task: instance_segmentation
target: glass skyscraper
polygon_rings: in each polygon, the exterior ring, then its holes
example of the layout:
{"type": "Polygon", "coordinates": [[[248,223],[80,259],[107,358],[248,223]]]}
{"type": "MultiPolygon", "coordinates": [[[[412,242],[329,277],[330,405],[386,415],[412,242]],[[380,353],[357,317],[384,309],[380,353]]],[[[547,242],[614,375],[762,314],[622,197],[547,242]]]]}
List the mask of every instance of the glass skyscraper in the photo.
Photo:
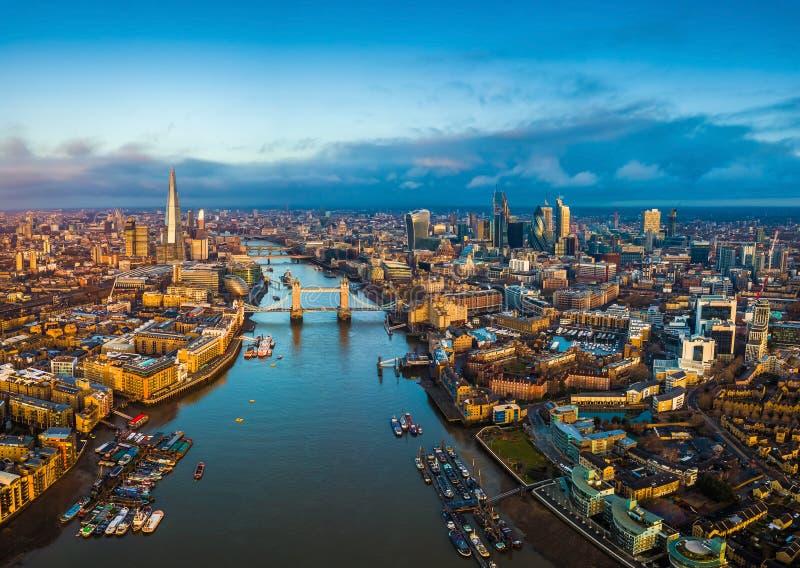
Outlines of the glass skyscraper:
{"type": "Polygon", "coordinates": [[[408,246],[409,250],[413,250],[417,248],[420,240],[428,237],[430,222],[430,211],[422,209],[410,212],[406,214],[405,218],[408,246]]]}

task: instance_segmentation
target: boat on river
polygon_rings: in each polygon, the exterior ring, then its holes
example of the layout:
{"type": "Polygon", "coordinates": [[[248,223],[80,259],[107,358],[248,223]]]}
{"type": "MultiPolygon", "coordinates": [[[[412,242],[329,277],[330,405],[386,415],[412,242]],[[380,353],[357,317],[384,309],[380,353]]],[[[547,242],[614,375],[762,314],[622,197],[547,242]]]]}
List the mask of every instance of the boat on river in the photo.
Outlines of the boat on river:
{"type": "Polygon", "coordinates": [[[164,516],[164,511],[158,510],[152,513],[142,529],[142,532],[148,534],[153,533],[157,528],[164,516]]]}
{"type": "Polygon", "coordinates": [[[144,525],[149,518],[152,512],[151,507],[146,506],[137,510],[135,514],[133,519],[132,526],[134,532],[141,530],[144,525]]]}
{"type": "Polygon", "coordinates": [[[459,532],[452,529],[449,533],[450,540],[458,552],[462,557],[470,557],[472,554],[471,550],[466,540],[463,535],[459,532]]]}
{"type": "Polygon", "coordinates": [[[392,416],[390,423],[392,428],[394,432],[397,437],[401,437],[403,433],[400,424],[395,416],[392,416]]]}
{"type": "Polygon", "coordinates": [[[66,524],[76,517],[82,507],[81,503],[76,503],[60,516],[59,520],[62,524],[66,524]]]}
{"type": "Polygon", "coordinates": [[[194,478],[195,480],[199,480],[203,477],[205,468],[205,463],[201,461],[197,465],[194,474],[194,478]]]}

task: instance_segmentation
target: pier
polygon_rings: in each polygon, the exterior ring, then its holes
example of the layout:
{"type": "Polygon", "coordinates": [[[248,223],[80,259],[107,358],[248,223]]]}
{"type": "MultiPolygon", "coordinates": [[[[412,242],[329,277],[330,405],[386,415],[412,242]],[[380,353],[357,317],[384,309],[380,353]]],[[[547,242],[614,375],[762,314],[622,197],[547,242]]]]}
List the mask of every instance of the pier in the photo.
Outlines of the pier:
{"type": "Polygon", "coordinates": [[[478,483],[466,468],[452,448],[445,447],[443,443],[427,455],[421,446],[417,458],[422,464],[421,473],[426,483],[433,487],[443,506],[443,517],[447,516],[465,539],[472,553],[472,558],[483,568],[487,568],[497,565],[491,559],[492,554],[502,553],[514,548],[522,547],[522,543],[492,510],[490,502],[478,483]],[[488,554],[483,557],[480,553],[480,545],[472,542],[470,537],[476,535],[488,554]],[[470,531],[464,528],[468,523],[470,531]],[[472,523],[468,517],[472,517],[472,523]]]}
{"type": "Polygon", "coordinates": [[[457,422],[464,420],[453,402],[449,394],[439,383],[431,379],[423,379],[419,383],[429,396],[434,402],[444,417],[449,422],[457,422]]]}

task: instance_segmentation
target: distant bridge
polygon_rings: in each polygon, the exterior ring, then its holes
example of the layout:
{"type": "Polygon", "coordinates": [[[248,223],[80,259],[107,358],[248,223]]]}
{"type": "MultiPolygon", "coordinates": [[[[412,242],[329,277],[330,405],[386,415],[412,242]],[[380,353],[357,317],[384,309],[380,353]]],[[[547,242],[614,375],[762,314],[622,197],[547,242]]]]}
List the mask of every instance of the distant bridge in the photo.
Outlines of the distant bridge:
{"type": "Polygon", "coordinates": [[[339,287],[328,287],[312,286],[303,288],[299,280],[295,278],[291,283],[291,294],[286,296],[270,305],[261,307],[245,304],[244,311],[253,313],[289,312],[291,320],[302,320],[304,312],[336,312],[338,319],[345,321],[350,319],[352,312],[368,311],[372,312],[394,310],[397,306],[396,302],[380,305],[370,303],[350,293],[349,282],[347,278],[341,279],[339,287]],[[313,306],[303,307],[302,302],[303,294],[322,294],[325,293],[339,294],[339,306],[313,306]]]}

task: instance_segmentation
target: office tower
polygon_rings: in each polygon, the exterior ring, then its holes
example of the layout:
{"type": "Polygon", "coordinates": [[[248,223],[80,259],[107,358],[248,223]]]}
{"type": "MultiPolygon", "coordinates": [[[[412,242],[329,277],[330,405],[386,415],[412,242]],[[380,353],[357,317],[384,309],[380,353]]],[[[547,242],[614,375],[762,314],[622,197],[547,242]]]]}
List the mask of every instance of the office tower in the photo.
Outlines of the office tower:
{"type": "Polygon", "coordinates": [[[546,200],[544,205],[540,207],[543,216],[544,222],[545,237],[550,241],[552,241],[552,236],[554,231],[553,208],[547,204],[546,200]]]}
{"type": "Polygon", "coordinates": [[[736,322],[736,308],[737,302],[735,298],[722,295],[703,295],[696,299],[695,312],[695,335],[701,335],[708,336],[710,329],[714,322],[736,322]]]}
{"type": "Polygon", "coordinates": [[[24,259],[22,251],[17,251],[15,258],[15,271],[18,273],[22,273],[24,270],[24,259]]]}
{"type": "Polygon", "coordinates": [[[507,233],[507,243],[510,248],[523,248],[525,243],[526,227],[527,223],[518,221],[508,222],[507,233]]]}
{"type": "Polygon", "coordinates": [[[558,198],[556,204],[556,225],[555,230],[556,238],[560,239],[567,236],[570,232],[570,208],[564,204],[561,198],[558,198]]]}
{"type": "Polygon", "coordinates": [[[198,213],[197,220],[197,229],[202,230],[206,229],[205,228],[205,220],[204,209],[200,209],[198,213]]]}
{"type": "Polygon", "coordinates": [[[771,269],[776,270],[782,272],[786,270],[788,266],[789,250],[782,248],[775,248],[772,255],[772,260],[771,269]]]}
{"type": "Polygon", "coordinates": [[[533,224],[530,231],[530,244],[535,250],[542,251],[550,250],[551,232],[547,230],[547,223],[546,208],[550,212],[550,222],[552,225],[552,208],[545,206],[538,206],[535,212],[533,224]]]}
{"type": "Polygon", "coordinates": [[[133,218],[129,218],[125,225],[124,237],[125,241],[125,255],[129,257],[145,257],[149,256],[149,231],[146,225],[137,224],[133,218]]]}
{"type": "Polygon", "coordinates": [[[477,222],[478,229],[476,235],[475,239],[482,241],[486,241],[490,240],[491,236],[491,221],[486,219],[482,219],[477,222]]]}
{"type": "Polygon", "coordinates": [[[95,264],[102,264],[103,253],[101,245],[97,244],[92,247],[91,251],[92,259],[95,264]]]}
{"type": "Polygon", "coordinates": [[[170,175],[169,189],[165,219],[165,228],[159,250],[158,259],[159,263],[165,264],[184,261],[185,257],[184,245],[179,203],[176,184],[176,178],[174,168],[171,168],[170,175]]]}
{"type": "Polygon", "coordinates": [[[725,245],[718,247],[717,256],[717,262],[716,267],[718,271],[724,275],[727,275],[730,269],[736,266],[736,249],[732,246],[725,245]]]}
{"type": "Polygon", "coordinates": [[[38,272],[37,259],[37,255],[36,251],[30,251],[29,254],[29,267],[30,271],[34,273],[38,272]]]}
{"type": "Polygon", "coordinates": [[[669,217],[667,231],[667,237],[673,237],[677,235],[677,209],[673,208],[670,212],[669,217]]]}
{"type": "Polygon", "coordinates": [[[50,240],[48,236],[44,236],[43,239],[43,254],[48,256],[51,252],[51,245],[50,240]]]}
{"type": "Polygon", "coordinates": [[[407,236],[407,242],[409,250],[414,250],[418,247],[420,240],[428,237],[430,222],[430,211],[422,209],[407,213],[405,217],[407,236]]]}
{"type": "Polygon", "coordinates": [[[493,197],[493,215],[492,238],[492,242],[495,247],[501,248],[507,244],[507,230],[510,214],[508,203],[505,193],[495,190],[493,197]]]}
{"type": "Polygon", "coordinates": [[[690,255],[691,263],[707,265],[708,264],[710,249],[710,243],[707,241],[692,241],[690,248],[690,255]]]}
{"type": "Polygon", "coordinates": [[[753,267],[756,248],[755,243],[750,243],[746,244],[741,244],[741,253],[739,257],[741,264],[741,266],[751,268],[753,267]]]}
{"type": "Polygon", "coordinates": [[[745,348],[745,362],[757,361],[767,353],[767,341],[770,313],[770,306],[768,300],[762,299],[754,303],[752,318],[748,330],[747,342],[745,348]]]}
{"type": "Polygon", "coordinates": [[[195,218],[193,210],[189,209],[187,212],[187,223],[186,221],[187,231],[191,237],[193,236],[195,227],[196,227],[195,222],[195,218]]]}
{"type": "Polygon", "coordinates": [[[619,226],[619,213],[615,210],[613,217],[613,226],[614,230],[618,230],[619,226]]]}
{"type": "Polygon", "coordinates": [[[709,336],[715,341],[716,353],[717,358],[724,360],[729,360],[733,358],[735,341],[735,335],[736,327],[734,322],[716,322],[711,325],[709,336]]]}
{"type": "Polygon", "coordinates": [[[469,213],[469,226],[473,236],[476,237],[478,233],[478,215],[475,213],[469,213]]]}
{"type": "Polygon", "coordinates": [[[759,242],[763,242],[766,240],[766,236],[765,229],[762,227],[758,227],[756,231],[756,241],[759,242]]]}
{"type": "Polygon", "coordinates": [[[209,242],[205,232],[197,232],[196,238],[192,238],[190,242],[190,258],[194,261],[203,261],[208,260],[209,254],[209,242]]]}
{"type": "Polygon", "coordinates": [[[646,235],[649,231],[656,235],[660,229],[660,225],[661,215],[659,210],[654,208],[655,209],[645,210],[642,214],[642,234],[646,235]]]}

